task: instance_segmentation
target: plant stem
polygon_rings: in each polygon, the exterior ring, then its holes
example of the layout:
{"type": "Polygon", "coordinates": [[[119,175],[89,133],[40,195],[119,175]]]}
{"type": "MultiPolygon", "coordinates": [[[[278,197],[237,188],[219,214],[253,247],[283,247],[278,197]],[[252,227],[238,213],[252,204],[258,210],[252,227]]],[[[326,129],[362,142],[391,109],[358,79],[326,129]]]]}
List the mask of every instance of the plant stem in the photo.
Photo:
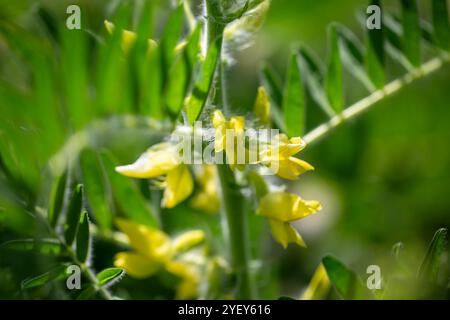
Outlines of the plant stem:
{"type": "MultiPolygon", "coordinates": [[[[247,216],[244,208],[245,200],[235,180],[234,174],[227,164],[217,164],[221,186],[223,209],[224,216],[227,228],[226,232],[229,245],[231,264],[236,281],[236,298],[241,299],[254,299],[254,288],[250,270],[250,257],[247,216]]],[[[225,26],[221,20],[222,16],[218,0],[205,0],[205,4],[207,19],[207,46],[213,45],[218,37],[223,37],[223,33],[225,26]]],[[[213,103],[225,110],[227,109],[225,68],[222,57],[222,50],[220,50],[219,59],[217,64],[213,103]]]]}
{"type": "Polygon", "coordinates": [[[347,108],[340,114],[333,117],[327,122],[315,128],[303,137],[306,143],[310,144],[316,142],[321,138],[328,134],[331,130],[341,125],[346,121],[359,115],[383,99],[399,91],[407,85],[432,73],[440,69],[444,64],[449,62],[450,58],[448,54],[446,54],[440,57],[435,58],[422,65],[422,66],[408,73],[402,77],[391,82],[381,89],[374,92],[370,95],[347,108]]]}
{"type": "Polygon", "coordinates": [[[228,239],[230,251],[231,264],[235,275],[237,284],[236,289],[237,293],[236,298],[241,299],[254,299],[254,290],[253,281],[250,272],[250,257],[249,250],[248,225],[247,216],[244,207],[244,199],[239,187],[236,183],[234,175],[227,164],[217,165],[221,184],[223,208],[227,222],[228,232],[228,239]]]}

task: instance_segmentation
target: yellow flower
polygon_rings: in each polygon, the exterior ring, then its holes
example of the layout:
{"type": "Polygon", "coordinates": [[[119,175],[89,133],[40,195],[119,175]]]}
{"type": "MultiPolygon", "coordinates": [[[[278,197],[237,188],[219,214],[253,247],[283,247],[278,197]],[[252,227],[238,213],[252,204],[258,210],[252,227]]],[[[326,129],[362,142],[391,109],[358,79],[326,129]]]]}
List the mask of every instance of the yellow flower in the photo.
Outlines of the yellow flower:
{"type": "Polygon", "coordinates": [[[326,298],[330,288],[330,281],[327,274],[326,270],[322,263],[316,269],[312,278],[308,286],[301,297],[301,300],[320,300],[326,298]]]}
{"type": "MultiPolygon", "coordinates": [[[[213,112],[212,123],[215,130],[215,152],[218,153],[225,150],[231,168],[234,169],[234,168],[238,161],[239,152],[244,152],[243,157],[245,163],[246,152],[244,142],[245,117],[239,116],[233,116],[228,121],[221,111],[217,110],[213,112]],[[233,138],[231,141],[227,140],[227,136],[233,138]],[[238,149],[242,148],[242,150],[238,149]]],[[[242,165],[237,167],[242,168],[242,165]]]]}
{"type": "Polygon", "coordinates": [[[220,201],[218,187],[218,183],[217,170],[214,165],[202,165],[200,171],[197,175],[196,173],[198,183],[201,190],[194,196],[190,202],[191,207],[204,211],[208,213],[215,213],[219,210],[220,206],[220,201]]]}
{"type": "Polygon", "coordinates": [[[181,163],[177,146],[167,143],[161,143],[153,146],[139,157],[133,164],[116,167],[116,171],[125,176],[136,178],[154,178],[165,175],[166,177],[164,184],[165,188],[162,204],[163,207],[172,208],[189,197],[193,190],[193,182],[192,177],[187,166],[181,163]]]}
{"type": "Polygon", "coordinates": [[[273,140],[271,144],[260,152],[260,162],[271,170],[280,177],[289,180],[294,180],[307,171],[314,170],[314,168],[308,163],[293,156],[305,148],[306,144],[300,137],[295,137],[290,139],[284,134],[278,134],[273,140]]]}
{"type": "Polygon", "coordinates": [[[164,269],[180,278],[180,282],[177,286],[176,291],[176,295],[177,299],[188,299],[196,296],[199,279],[199,275],[195,267],[186,262],[179,260],[179,255],[197,245],[204,240],[204,232],[200,230],[191,231],[183,234],[172,240],[168,235],[161,231],[123,219],[117,219],[116,223],[119,229],[127,235],[131,245],[135,251],[131,252],[121,252],[116,255],[114,261],[114,265],[125,269],[128,274],[132,277],[140,279],[146,278],[156,274],[159,270],[164,269]]]}
{"type": "Polygon", "coordinates": [[[305,243],[296,229],[291,226],[289,222],[301,219],[322,210],[321,204],[317,201],[305,201],[297,195],[284,192],[272,192],[274,193],[269,193],[262,198],[257,213],[269,219],[269,223],[273,237],[278,242],[285,248],[287,247],[289,243],[295,243],[303,247],[306,247],[305,243]]]}

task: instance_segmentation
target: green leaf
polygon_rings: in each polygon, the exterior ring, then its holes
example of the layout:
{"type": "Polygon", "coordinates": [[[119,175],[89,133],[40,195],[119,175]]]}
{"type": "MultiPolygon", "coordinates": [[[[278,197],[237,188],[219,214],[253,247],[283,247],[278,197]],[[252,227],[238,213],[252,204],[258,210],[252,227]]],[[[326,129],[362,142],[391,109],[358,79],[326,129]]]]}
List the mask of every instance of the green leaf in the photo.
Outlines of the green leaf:
{"type": "Polygon", "coordinates": [[[222,43],[222,39],[220,36],[209,48],[205,59],[201,66],[200,74],[199,74],[194,86],[191,96],[187,97],[186,109],[189,123],[192,124],[197,120],[203,109],[207,101],[214,77],[215,72],[218,62],[219,64],[222,43]]]}
{"type": "Polygon", "coordinates": [[[136,32],[137,36],[136,46],[141,46],[144,53],[148,50],[148,40],[153,37],[154,9],[154,5],[152,1],[145,1],[141,7],[139,7],[139,14],[138,21],[136,21],[137,28],[136,32]]]}
{"type": "Polygon", "coordinates": [[[175,60],[169,73],[168,83],[166,90],[166,103],[169,110],[173,115],[177,116],[182,108],[187,87],[188,79],[188,68],[183,54],[180,54],[175,60]]]}
{"type": "Polygon", "coordinates": [[[434,37],[435,35],[437,45],[442,49],[448,51],[450,47],[450,28],[448,18],[449,14],[446,0],[432,0],[432,12],[434,32],[434,37]]]}
{"type": "Polygon", "coordinates": [[[84,184],[86,197],[94,217],[100,228],[108,230],[112,227],[112,211],[108,199],[107,187],[101,164],[96,151],[91,149],[85,149],[80,155],[80,163],[84,184]]]}
{"type": "Polygon", "coordinates": [[[370,297],[370,296],[366,289],[363,285],[361,281],[355,273],[349,269],[341,262],[335,258],[331,256],[327,256],[321,260],[327,272],[327,274],[331,282],[341,297],[345,299],[362,299],[370,297]]]}
{"type": "Polygon", "coordinates": [[[106,173],[108,177],[116,205],[125,216],[137,223],[144,224],[153,227],[158,227],[159,223],[158,221],[152,212],[146,200],[134,182],[129,178],[121,175],[114,170],[117,165],[117,162],[109,152],[105,151],[100,154],[100,156],[106,173]]]}
{"type": "Polygon", "coordinates": [[[335,113],[328,100],[328,98],[325,92],[322,84],[323,78],[322,70],[322,66],[317,58],[313,54],[311,51],[304,47],[301,47],[298,53],[298,59],[300,67],[303,73],[303,78],[305,82],[306,87],[311,97],[324,112],[324,113],[330,117],[334,117],[335,113]]]}
{"type": "Polygon", "coordinates": [[[271,101],[271,113],[272,119],[276,127],[280,129],[281,131],[286,132],[284,117],[280,109],[282,105],[283,101],[283,96],[282,89],[279,78],[277,76],[270,66],[264,65],[261,70],[260,75],[260,80],[263,85],[266,89],[268,93],[269,97],[271,101]]]}
{"type": "Polygon", "coordinates": [[[421,38],[425,40],[425,44],[429,46],[432,45],[430,46],[436,47],[435,40],[433,34],[433,27],[431,23],[421,18],[420,18],[421,38]]]}
{"type": "Polygon", "coordinates": [[[34,251],[38,252],[42,254],[54,255],[58,255],[63,251],[63,247],[59,241],[55,239],[23,239],[19,240],[14,240],[3,243],[0,248],[5,249],[15,250],[22,251],[34,251]]]}
{"type": "Polygon", "coordinates": [[[371,92],[377,90],[369,78],[364,67],[364,60],[365,50],[362,44],[353,32],[344,26],[340,24],[338,31],[341,41],[341,55],[343,64],[345,65],[348,71],[367,88],[371,92]]]}
{"type": "Polygon", "coordinates": [[[78,230],[76,238],[76,253],[78,260],[82,263],[86,262],[89,256],[90,244],[91,239],[90,237],[89,224],[89,220],[87,211],[83,211],[81,214],[79,224],[78,230]]]}
{"type": "Polygon", "coordinates": [[[177,116],[182,109],[188,86],[193,74],[195,63],[199,60],[198,57],[200,49],[201,24],[198,24],[191,35],[188,37],[186,47],[175,59],[170,71],[166,91],[166,103],[169,110],[173,115],[177,116]]]}
{"type": "MultiPolygon", "coordinates": [[[[379,29],[367,30],[367,40],[366,63],[365,63],[367,72],[371,80],[374,84],[376,88],[381,89],[385,84],[386,79],[385,72],[385,66],[384,43],[384,35],[383,28],[379,29]]],[[[379,6],[381,9],[381,2],[378,0],[372,0],[370,4],[379,6]]]]}
{"type": "Polygon", "coordinates": [[[419,278],[424,278],[432,282],[436,282],[438,278],[441,266],[444,256],[446,252],[447,242],[447,228],[440,228],[435,234],[430,244],[425,257],[419,269],[418,274],[419,278]]]}
{"type": "Polygon", "coordinates": [[[83,186],[79,184],[75,189],[70,200],[67,213],[66,222],[64,226],[64,232],[66,244],[70,246],[73,242],[75,238],[78,228],[81,213],[83,197],[82,192],[83,194],[83,186]]]}
{"type": "Polygon", "coordinates": [[[411,63],[414,67],[419,67],[421,63],[421,34],[419,18],[418,9],[416,0],[401,0],[403,19],[402,18],[403,26],[403,50],[407,58],[411,63]]]}
{"type": "Polygon", "coordinates": [[[54,228],[57,224],[61,213],[63,209],[64,197],[67,181],[67,171],[62,174],[54,178],[50,196],[50,201],[48,213],[48,218],[50,225],[54,228]]]}
{"type": "Polygon", "coordinates": [[[40,22],[40,24],[45,30],[46,35],[53,41],[57,42],[58,36],[58,22],[56,21],[56,17],[45,7],[41,5],[37,6],[36,14],[39,18],[37,22],[40,22]]]}
{"type": "Polygon", "coordinates": [[[98,286],[105,287],[110,286],[115,283],[118,282],[125,273],[124,269],[120,268],[109,268],[102,270],[97,276],[98,286]]]}
{"type": "Polygon", "coordinates": [[[153,1],[145,1],[140,11],[139,19],[137,22],[137,39],[132,51],[131,67],[132,73],[137,80],[137,85],[139,101],[138,102],[140,114],[152,116],[157,118],[161,115],[160,104],[161,87],[160,82],[161,73],[160,70],[159,56],[156,51],[157,47],[150,50],[149,43],[149,39],[151,39],[153,34],[153,1]]]}
{"type": "Polygon", "coordinates": [[[266,88],[270,96],[273,101],[277,106],[281,106],[283,98],[282,88],[279,77],[276,75],[274,71],[269,65],[265,64],[262,68],[260,73],[261,81],[266,88]]]}
{"type": "Polygon", "coordinates": [[[331,25],[328,30],[329,46],[329,52],[327,73],[325,81],[325,87],[327,94],[328,99],[333,109],[336,113],[342,113],[344,106],[344,99],[343,76],[343,69],[340,54],[340,49],[339,38],[336,25],[331,25]]]}
{"type": "Polygon", "coordinates": [[[188,64],[190,71],[190,73],[192,73],[196,64],[199,59],[201,40],[202,25],[201,23],[197,23],[196,27],[188,38],[185,53],[188,64]]]}
{"type": "Polygon", "coordinates": [[[149,58],[148,66],[148,90],[144,90],[144,100],[142,110],[143,114],[147,114],[156,119],[161,119],[163,114],[162,103],[162,89],[163,85],[162,76],[162,66],[160,62],[161,58],[161,51],[160,47],[155,47],[152,51],[149,58]]]}
{"type": "Polygon", "coordinates": [[[64,278],[67,274],[67,266],[65,265],[61,265],[43,274],[36,276],[28,278],[22,281],[21,286],[22,289],[27,289],[44,285],[51,281],[56,280],[58,280],[64,278]]]}
{"type": "Polygon", "coordinates": [[[305,130],[305,114],[306,116],[305,103],[304,90],[299,65],[296,54],[292,52],[290,59],[288,70],[287,79],[284,90],[283,99],[283,110],[285,117],[285,122],[287,133],[291,137],[303,135],[305,130]]]}
{"type": "Polygon", "coordinates": [[[387,52],[391,57],[402,65],[405,69],[409,71],[415,67],[413,65],[407,57],[403,49],[404,45],[404,41],[402,39],[403,32],[403,28],[399,21],[396,20],[393,16],[389,14],[385,14],[383,21],[383,27],[385,32],[385,36],[387,45],[387,52]]]}
{"type": "Polygon", "coordinates": [[[183,5],[181,2],[171,13],[165,26],[164,31],[161,42],[162,54],[163,70],[169,70],[171,66],[175,56],[175,49],[180,39],[183,26],[184,18],[184,12],[183,5]]]}

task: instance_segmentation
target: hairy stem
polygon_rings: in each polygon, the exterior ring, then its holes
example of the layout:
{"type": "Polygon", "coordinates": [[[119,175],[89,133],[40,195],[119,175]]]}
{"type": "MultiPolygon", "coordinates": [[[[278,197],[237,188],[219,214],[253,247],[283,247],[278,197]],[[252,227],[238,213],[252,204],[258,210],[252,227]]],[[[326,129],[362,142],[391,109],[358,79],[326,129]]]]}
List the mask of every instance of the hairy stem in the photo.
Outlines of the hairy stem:
{"type": "MultiPolygon", "coordinates": [[[[253,283],[250,271],[250,257],[247,216],[244,208],[245,200],[235,180],[234,174],[227,164],[217,164],[221,186],[224,218],[227,228],[227,240],[229,245],[231,264],[236,282],[236,298],[241,299],[254,299],[253,283]]],[[[221,14],[218,0],[206,0],[205,4],[207,19],[207,40],[208,46],[213,44],[218,37],[223,37],[223,33],[225,26],[221,20],[221,14]]],[[[224,67],[221,50],[215,76],[215,86],[213,92],[213,103],[224,110],[227,110],[225,65],[224,67]]]]}
{"type": "Polygon", "coordinates": [[[231,263],[236,280],[236,298],[241,299],[254,299],[254,288],[252,278],[250,272],[250,261],[248,227],[247,215],[244,209],[244,199],[239,187],[235,181],[234,174],[227,164],[217,165],[221,184],[223,203],[223,208],[227,222],[228,232],[228,241],[229,243],[231,263]]]}
{"type": "Polygon", "coordinates": [[[449,54],[446,54],[442,56],[431,60],[424,64],[420,67],[408,73],[402,77],[391,82],[382,89],[374,92],[370,95],[347,108],[340,114],[333,117],[327,122],[315,128],[303,137],[306,143],[310,144],[316,142],[335,128],[341,125],[347,120],[354,118],[370,108],[383,99],[394,94],[399,91],[407,85],[432,73],[442,68],[444,64],[448,63],[450,60],[449,54]]]}

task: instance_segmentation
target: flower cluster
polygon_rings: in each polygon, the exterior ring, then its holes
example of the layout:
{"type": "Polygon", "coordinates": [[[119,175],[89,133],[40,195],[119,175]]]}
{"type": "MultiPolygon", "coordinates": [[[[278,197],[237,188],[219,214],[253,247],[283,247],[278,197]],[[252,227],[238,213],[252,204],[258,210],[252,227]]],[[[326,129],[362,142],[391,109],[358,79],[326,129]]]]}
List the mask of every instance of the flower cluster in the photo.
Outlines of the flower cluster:
{"type": "Polygon", "coordinates": [[[179,283],[176,288],[176,299],[189,299],[197,296],[197,289],[200,277],[198,268],[194,265],[184,260],[182,254],[189,250],[203,241],[205,236],[203,231],[197,230],[186,232],[173,239],[163,232],[143,225],[136,224],[130,221],[122,219],[117,219],[116,224],[121,231],[127,236],[131,245],[135,251],[129,252],[119,252],[115,257],[114,264],[118,267],[124,268],[130,276],[140,279],[146,278],[153,275],[162,269],[176,276],[180,279],[179,283]]]}
{"type": "MultiPolygon", "coordinates": [[[[228,118],[219,110],[213,110],[211,118],[211,134],[206,134],[196,126],[187,128],[187,140],[181,141],[175,132],[168,141],[151,146],[132,164],[116,167],[117,172],[128,177],[144,179],[153,179],[153,184],[164,190],[161,205],[165,208],[172,208],[190,198],[189,205],[195,209],[210,213],[217,213],[220,206],[217,167],[204,158],[214,153],[215,164],[222,165],[224,157],[231,170],[263,170],[286,180],[295,180],[304,173],[314,169],[310,164],[297,158],[296,154],[303,150],[307,144],[299,137],[289,137],[278,132],[264,135],[260,132],[249,134],[246,128],[246,118],[242,116],[233,116],[228,118]],[[211,148],[196,151],[195,142],[198,134],[207,140],[213,136],[211,148]],[[202,160],[200,164],[191,158],[192,153],[196,157],[200,151],[202,160]],[[194,140],[194,152],[190,149],[194,140]]],[[[122,252],[116,255],[115,264],[126,269],[130,275],[139,278],[151,276],[158,270],[163,269],[179,277],[181,281],[177,288],[177,298],[187,298],[194,297],[199,280],[198,275],[193,267],[179,259],[181,253],[203,240],[204,234],[200,231],[189,232],[173,240],[162,231],[119,219],[116,226],[128,236],[134,252],[122,252]]],[[[303,239],[291,223],[322,210],[319,201],[307,201],[295,194],[277,191],[265,194],[260,200],[257,214],[268,219],[273,238],[285,248],[291,243],[305,246],[303,239]]],[[[254,114],[258,120],[252,123],[267,128],[261,131],[268,132],[270,127],[270,103],[265,89],[260,86],[255,105],[254,114]]],[[[136,34],[125,30],[122,34],[122,48],[127,53],[136,41],[136,34]]],[[[159,44],[150,39],[148,43],[149,53],[159,44]]],[[[115,26],[105,21],[106,29],[112,34],[115,26]]],[[[183,46],[182,42],[175,50],[183,46]]]]}
{"type": "MultiPolygon", "coordinates": [[[[306,246],[298,231],[289,223],[303,218],[322,210],[321,204],[317,201],[306,201],[297,195],[284,192],[274,192],[268,194],[261,199],[257,214],[268,218],[271,231],[274,239],[286,248],[289,243],[294,243],[304,247],[306,246]]],[[[285,134],[277,134],[268,144],[260,144],[257,152],[255,164],[259,164],[267,168],[281,178],[288,180],[296,180],[301,174],[314,169],[309,163],[295,157],[295,155],[305,148],[306,144],[300,137],[294,137],[289,139],[285,134]]],[[[228,141],[229,137],[236,139],[243,135],[245,128],[245,119],[242,117],[231,117],[228,121],[221,111],[216,110],[213,114],[213,125],[216,130],[215,151],[218,152],[225,150],[232,170],[237,164],[239,169],[243,168],[237,158],[236,145],[240,145],[236,140],[228,141]],[[229,134],[230,129],[234,134],[229,134]]],[[[266,103],[259,103],[262,107],[254,111],[263,119],[267,119],[268,108],[266,103]]],[[[255,151],[246,149],[244,153],[248,160],[248,154],[255,151]]],[[[260,90],[259,96],[264,95],[264,91],[260,90]]]]}

